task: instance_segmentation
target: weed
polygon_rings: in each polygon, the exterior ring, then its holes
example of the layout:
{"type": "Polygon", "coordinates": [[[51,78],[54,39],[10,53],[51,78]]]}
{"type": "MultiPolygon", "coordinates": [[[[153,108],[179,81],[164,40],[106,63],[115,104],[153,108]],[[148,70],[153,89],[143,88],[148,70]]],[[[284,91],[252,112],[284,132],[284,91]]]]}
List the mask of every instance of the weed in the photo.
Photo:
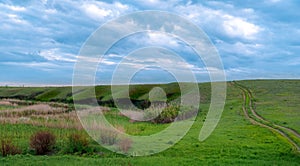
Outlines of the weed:
{"type": "Polygon", "coordinates": [[[36,154],[40,155],[44,155],[52,151],[53,148],[56,142],[56,137],[51,133],[47,131],[39,131],[31,136],[30,141],[30,147],[35,150],[36,154]]]}
{"type": "Polygon", "coordinates": [[[14,145],[13,145],[11,140],[3,139],[5,140],[1,140],[1,152],[2,156],[13,155],[20,154],[22,153],[21,149],[20,149],[14,145]]]}
{"type": "Polygon", "coordinates": [[[68,146],[67,151],[69,153],[82,153],[80,154],[87,152],[87,150],[89,143],[88,139],[84,136],[80,134],[74,133],[70,135],[69,138],[68,146]]]}
{"type": "Polygon", "coordinates": [[[130,148],[131,148],[132,144],[132,140],[128,138],[124,138],[120,140],[119,140],[118,144],[119,150],[120,150],[125,153],[127,153],[130,148]]]}
{"type": "Polygon", "coordinates": [[[101,130],[100,139],[101,143],[109,145],[112,145],[116,143],[117,139],[117,134],[118,136],[117,132],[111,129],[106,128],[102,128],[101,130]]]}

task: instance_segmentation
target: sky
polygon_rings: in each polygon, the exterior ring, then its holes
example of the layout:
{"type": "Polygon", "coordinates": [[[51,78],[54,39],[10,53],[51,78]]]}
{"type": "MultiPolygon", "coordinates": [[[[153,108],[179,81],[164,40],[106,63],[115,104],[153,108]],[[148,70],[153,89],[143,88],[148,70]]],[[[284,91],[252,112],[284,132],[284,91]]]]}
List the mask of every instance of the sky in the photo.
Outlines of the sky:
{"type": "MultiPolygon", "coordinates": [[[[214,0],[192,1],[166,0],[157,0],[139,1],[135,0],[113,1],[80,0],[76,1],[68,0],[0,0],[0,85],[71,85],[74,69],[80,50],[87,40],[98,28],[119,17],[136,12],[149,10],[164,11],[176,14],[193,23],[205,32],[218,51],[226,76],[226,80],[265,79],[300,79],[300,2],[296,0],[263,0],[259,1],[247,0],[228,0],[220,1],[214,0]]],[[[181,70],[191,67],[199,82],[209,81],[209,75],[205,70],[205,66],[201,60],[197,59],[195,53],[181,40],[160,33],[144,32],[130,35],[116,43],[108,51],[106,56],[99,65],[95,79],[97,83],[109,83],[115,67],[126,55],[128,51],[149,45],[157,46],[172,50],[184,58],[187,63],[176,63],[171,57],[165,61],[181,70]]],[[[152,70],[142,70],[133,78],[134,82],[169,82],[174,80],[171,74],[158,68],[152,67],[152,70]]],[[[126,60],[129,64],[134,62],[126,60]]],[[[142,63],[137,61],[135,65],[142,63]]]]}

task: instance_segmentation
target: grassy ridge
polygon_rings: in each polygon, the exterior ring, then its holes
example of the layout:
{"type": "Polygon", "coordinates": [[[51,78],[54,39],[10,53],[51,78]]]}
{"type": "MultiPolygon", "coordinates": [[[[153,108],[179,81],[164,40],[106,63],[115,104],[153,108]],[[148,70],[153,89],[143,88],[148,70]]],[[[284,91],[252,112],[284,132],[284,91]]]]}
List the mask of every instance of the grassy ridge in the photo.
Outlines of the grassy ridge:
{"type": "MultiPolygon", "coordinates": [[[[80,90],[76,91],[72,94],[72,87],[0,87],[0,98],[12,98],[24,100],[29,100],[44,101],[48,102],[52,101],[55,102],[59,102],[72,103],[73,101],[72,95],[77,96],[76,99],[80,101],[85,102],[96,97],[98,103],[109,106],[113,105],[113,97],[111,94],[111,86],[107,85],[101,85],[103,86],[89,87],[85,87],[80,90]],[[91,96],[94,92],[96,96],[91,96]]],[[[155,87],[161,87],[165,92],[169,101],[176,99],[181,96],[180,89],[178,83],[172,83],[168,84],[160,84],[138,85],[129,85],[129,95],[131,100],[138,101],[147,101],[149,97],[148,93],[155,87]]],[[[210,99],[210,83],[205,83],[203,84],[199,84],[199,87],[201,95],[201,101],[207,103],[210,99]]],[[[117,91],[115,94],[118,100],[118,94],[123,97],[128,87],[123,85],[119,85],[114,87],[117,91]]],[[[184,83],[180,86],[187,89],[189,88],[189,83],[184,83]]]]}
{"type": "Polygon", "coordinates": [[[24,100],[29,100],[48,101],[59,101],[66,102],[71,98],[72,94],[72,88],[70,87],[0,87],[0,98],[12,98],[24,100]]]}

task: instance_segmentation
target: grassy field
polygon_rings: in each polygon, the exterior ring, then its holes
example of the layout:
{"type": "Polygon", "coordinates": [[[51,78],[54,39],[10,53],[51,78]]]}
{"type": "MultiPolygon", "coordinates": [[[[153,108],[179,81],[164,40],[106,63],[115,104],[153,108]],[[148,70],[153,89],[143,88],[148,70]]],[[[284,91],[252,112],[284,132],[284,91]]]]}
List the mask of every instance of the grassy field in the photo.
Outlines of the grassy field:
{"type": "MultiPolygon", "coordinates": [[[[300,165],[300,155],[285,137],[278,133],[267,128],[252,123],[245,116],[243,109],[245,103],[242,90],[234,84],[228,82],[226,105],[221,119],[217,127],[210,137],[202,143],[198,141],[199,132],[202,126],[209,107],[210,97],[210,84],[199,84],[201,96],[201,109],[192,127],[185,137],[171,148],[155,155],[140,157],[130,157],[111,152],[102,147],[90,138],[80,126],[70,103],[72,100],[70,87],[58,88],[22,88],[0,87],[0,98],[12,98],[23,99],[16,104],[9,104],[5,99],[0,102],[1,123],[0,130],[0,139],[11,139],[14,144],[22,149],[22,154],[4,157],[0,157],[0,165],[109,165],[233,165],[300,165]],[[53,155],[37,156],[28,147],[30,135],[40,130],[48,130],[56,136],[57,140],[53,155]],[[79,133],[89,139],[88,152],[84,153],[67,153],[68,136],[73,133],[79,133]],[[59,101],[66,104],[57,103],[59,101]],[[31,112],[27,110],[36,110],[31,112]]],[[[268,81],[239,81],[238,83],[250,89],[253,94],[255,110],[260,116],[273,123],[287,127],[299,132],[300,114],[298,109],[299,89],[300,81],[278,80],[270,80],[268,81]]],[[[117,109],[111,108],[105,113],[106,117],[112,121],[117,118],[116,125],[122,126],[127,133],[134,135],[145,135],[156,133],[164,128],[169,124],[156,124],[148,122],[132,122],[126,117],[120,115],[117,109]]],[[[147,94],[151,88],[158,85],[137,86],[131,86],[130,93],[132,98],[138,101],[147,100],[147,94]]],[[[95,91],[99,103],[111,105],[110,86],[98,86],[95,91]]],[[[173,99],[181,95],[177,84],[160,85],[166,92],[169,99],[173,99]]],[[[77,92],[83,101],[89,99],[87,91],[77,92]]]]}
{"type": "Polygon", "coordinates": [[[279,80],[275,82],[271,81],[257,80],[259,81],[244,81],[240,83],[248,87],[252,92],[255,97],[255,105],[257,109],[258,114],[259,114],[274,123],[280,125],[291,128],[295,130],[300,134],[300,119],[299,121],[300,113],[300,101],[299,103],[300,95],[300,81],[292,80],[279,80]]]}

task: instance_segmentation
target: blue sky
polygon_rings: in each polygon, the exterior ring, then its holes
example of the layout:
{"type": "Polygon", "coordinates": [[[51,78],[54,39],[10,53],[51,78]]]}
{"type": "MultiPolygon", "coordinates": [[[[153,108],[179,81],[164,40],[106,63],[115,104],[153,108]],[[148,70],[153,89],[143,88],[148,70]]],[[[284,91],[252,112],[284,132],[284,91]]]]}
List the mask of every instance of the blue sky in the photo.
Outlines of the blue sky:
{"type": "MultiPolygon", "coordinates": [[[[300,79],[300,73],[300,2],[296,0],[264,0],[258,1],[248,0],[238,1],[240,0],[216,1],[211,0],[203,1],[156,0],[142,1],[127,0],[123,1],[90,1],[80,0],[76,1],[66,0],[44,0],[40,1],[34,0],[26,0],[22,1],[14,0],[0,0],[0,80],[0,85],[72,85],[73,68],[81,47],[92,33],[100,26],[108,21],[123,15],[145,10],[155,10],[166,11],[177,14],[192,22],[203,29],[218,50],[224,66],[227,80],[271,78],[285,78],[300,79]]],[[[115,53],[123,50],[133,43],[134,39],[148,38],[148,44],[155,43],[170,49],[181,50],[181,55],[185,56],[186,61],[193,66],[197,64],[198,69],[204,67],[202,63],[194,59],[192,54],[184,44],[176,45],[182,41],[153,34],[137,34],[116,44],[108,53],[109,59],[105,59],[99,69],[98,77],[95,79],[100,83],[108,83],[113,67],[120,57],[115,53]]],[[[158,75],[153,71],[139,72],[139,78],[149,81],[159,82],[170,81],[164,74],[158,75]],[[149,80],[148,75],[155,75],[155,80],[149,80]]],[[[199,81],[207,81],[208,76],[203,72],[197,72],[199,81]]]]}

